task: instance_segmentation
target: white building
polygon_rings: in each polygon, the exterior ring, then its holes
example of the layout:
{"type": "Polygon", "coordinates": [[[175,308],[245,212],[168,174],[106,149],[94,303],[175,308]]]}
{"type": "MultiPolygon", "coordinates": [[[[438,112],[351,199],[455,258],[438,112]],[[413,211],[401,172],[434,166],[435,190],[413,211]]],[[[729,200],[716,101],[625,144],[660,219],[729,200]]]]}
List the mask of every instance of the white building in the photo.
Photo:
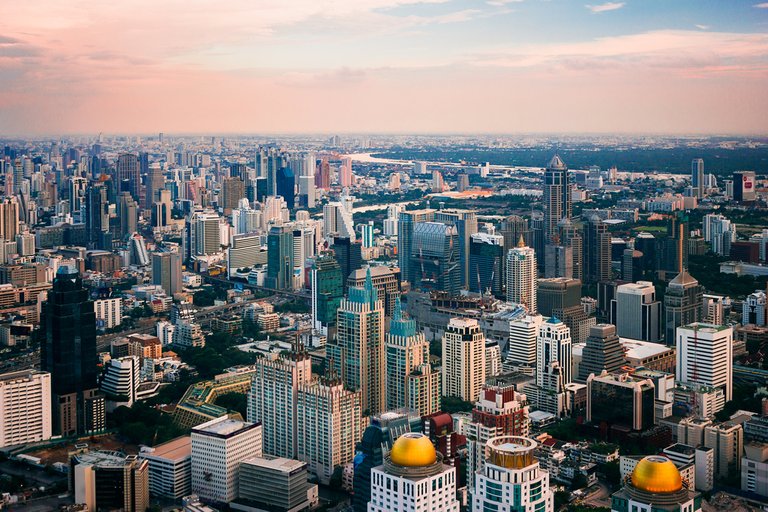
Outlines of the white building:
{"type": "Polygon", "coordinates": [[[704,239],[711,244],[712,252],[722,256],[727,256],[730,252],[730,244],[736,240],[736,230],[734,225],[726,218],[720,214],[708,214],[703,217],[702,230],[704,239]]]}
{"type": "Polygon", "coordinates": [[[529,438],[506,436],[491,439],[486,443],[484,468],[474,475],[475,485],[472,497],[472,511],[493,510],[497,512],[554,512],[554,493],[550,486],[548,472],[541,469],[534,453],[537,443],[529,438]]]}
{"type": "Polygon", "coordinates": [[[52,435],[51,377],[50,373],[33,370],[21,370],[0,375],[0,448],[42,441],[50,439],[52,435]]]}
{"type": "Polygon", "coordinates": [[[122,317],[122,299],[118,298],[111,298],[107,299],[99,299],[94,301],[94,309],[97,322],[103,322],[102,327],[108,329],[121,325],[122,317]]]}
{"type": "Polygon", "coordinates": [[[728,326],[719,326],[701,323],[696,323],[677,328],[676,380],[682,382],[724,388],[726,402],[732,398],[733,362],[733,328],[728,326]]]}
{"type": "Polygon", "coordinates": [[[539,330],[545,319],[540,315],[529,315],[522,318],[516,319],[510,322],[510,329],[507,358],[507,362],[518,365],[528,365],[532,367],[536,365],[536,349],[539,330]]]}
{"type": "Polygon", "coordinates": [[[251,423],[239,421],[224,416],[193,427],[191,434],[191,483],[192,491],[204,499],[219,503],[228,503],[238,496],[238,483],[240,462],[249,458],[262,456],[262,427],[260,423],[251,423]]]}
{"type": "Polygon", "coordinates": [[[371,469],[371,499],[367,507],[368,512],[458,512],[461,507],[456,497],[456,489],[457,477],[455,468],[444,464],[429,439],[422,434],[416,433],[405,433],[397,439],[384,459],[384,464],[371,469]]]}
{"type": "Polygon", "coordinates": [[[547,368],[554,362],[558,363],[563,370],[564,385],[572,382],[572,346],[570,329],[561,321],[553,317],[541,324],[537,340],[537,371],[536,382],[539,387],[547,387],[545,377],[547,368]]]}
{"type": "Polygon", "coordinates": [[[354,229],[353,214],[352,216],[351,202],[345,201],[343,202],[331,202],[323,206],[323,232],[326,239],[331,240],[333,236],[349,238],[350,242],[354,242],[356,238],[354,229]]]}
{"type": "Polygon", "coordinates": [[[126,356],[109,360],[100,379],[99,388],[107,397],[108,403],[108,410],[110,405],[114,408],[119,405],[125,405],[131,407],[136,400],[136,391],[140,382],[140,358],[137,356],[126,356]]]}
{"type": "Polygon", "coordinates": [[[536,291],[537,277],[537,268],[536,257],[534,249],[525,246],[522,237],[517,247],[510,250],[507,255],[506,280],[506,296],[507,302],[516,303],[525,306],[530,314],[535,314],[537,311],[537,295],[536,291]]]}
{"type": "Polygon", "coordinates": [[[611,321],[616,327],[618,336],[639,340],[654,342],[659,342],[661,338],[660,320],[661,316],[661,304],[656,298],[655,288],[652,282],[639,281],[635,283],[629,283],[618,286],[616,292],[616,298],[611,301],[611,321]]]}
{"type": "Polygon", "coordinates": [[[767,305],[766,293],[762,291],[755,291],[747,297],[742,306],[742,321],[743,325],[752,324],[759,326],[766,326],[766,303],[767,305]]]}
{"type": "Polygon", "coordinates": [[[475,401],[478,397],[482,386],[485,381],[486,364],[485,359],[485,337],[479,326],[477,320],[466,318],[451,318],[445,331],[442,342],[443,367],[442,365],[443,395],[448,396],[457,396],[466,401],[475,401]]]}
{"type": "Polygon", "coordinates": [[[189,494],[191,489],[191,436],[183,436],[154,447],[142,447],[139,458],[149,461],[149,490],[152,495],[173,499],[180,499],[189,494]]]}
{"type": "Polygon", "coordinates": [[[161,321],[156,323],[156,334],[162,345],[164,347],[173,343],[173,339],[175,327],[173,324],[167,321],[161,321]]]}

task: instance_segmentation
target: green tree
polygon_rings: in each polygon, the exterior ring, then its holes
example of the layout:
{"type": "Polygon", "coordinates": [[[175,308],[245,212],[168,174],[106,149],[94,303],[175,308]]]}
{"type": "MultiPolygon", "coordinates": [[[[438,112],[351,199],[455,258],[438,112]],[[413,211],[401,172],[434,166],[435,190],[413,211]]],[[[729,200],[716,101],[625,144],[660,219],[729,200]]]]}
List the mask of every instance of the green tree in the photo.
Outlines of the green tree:
{"type": "Polygon", "coordinates": [[[456,396],[443,396],[441,399],[441,410],[451,414],[461,412],[470,412],[474,406],[473,402],[465,401],[460,397],[456,396]]]}
{"type": "Polygon", "coordinates": [[[243,418],[247,418],[247,397],[245,393],[230,392],[217,397],[215,404],[226,408],[230,411],[239,412],[243,418]]]}

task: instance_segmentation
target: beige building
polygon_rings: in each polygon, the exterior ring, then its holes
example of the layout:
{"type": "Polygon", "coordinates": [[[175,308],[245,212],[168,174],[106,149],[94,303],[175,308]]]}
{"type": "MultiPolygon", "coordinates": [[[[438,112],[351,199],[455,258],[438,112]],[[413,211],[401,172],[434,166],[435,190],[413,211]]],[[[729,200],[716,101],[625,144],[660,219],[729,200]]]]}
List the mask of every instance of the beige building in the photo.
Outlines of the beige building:
{"type": "Polygon", "coordinates": [[[465,318],[452,318],[449,322],[442,339],[442,367],[443,395],[459,397],[466,401],[474,401],[478,399],[482,386],[485,381],[486,364],[485,359],[485,337],[479,326],[477,320],[465,318]]]}
{"type": "Polygon", "coordinates": [[[51,377],[50,373],[33,370],[23,370],[0,375],[0,448],[42,441],[52,438],[51,377]]]}

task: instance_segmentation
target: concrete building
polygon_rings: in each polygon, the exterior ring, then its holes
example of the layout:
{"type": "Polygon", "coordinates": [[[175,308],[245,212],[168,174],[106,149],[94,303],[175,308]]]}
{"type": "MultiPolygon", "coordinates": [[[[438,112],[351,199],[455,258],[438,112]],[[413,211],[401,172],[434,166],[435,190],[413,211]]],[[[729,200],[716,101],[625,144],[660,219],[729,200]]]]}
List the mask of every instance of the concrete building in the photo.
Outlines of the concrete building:
{"type": "Polygon", "coordinates": [[[139,455],[140,459],[148,461],[149,465],[149,491],[154,496],[177,500],[189,495],[191,490],[191,436],[183,436],[154,447],[143,447],[139,455]]]}
{"type": "Polygon", "coordinates": [[[591,327],[590,332],[582,351],[579,369],[579,377],[580,381],[586,381],[590,374],[600,375],[604,371],[611,373],[620,371],[621,367],[626,364],[622,347],[614,325],[610,324],[599,324],[591,327]]]}
{"type": "Polygon", "coordinates": [[[570,279],[562,277],[539,279],[537,283],[537,308],[539,313],[545,316],[552,316],[554,309],[563,309],[580,305],[581,295],[581,282],[577,279],[570,279]]]}
{"type": "Polygon", "coordinates": [[[714,452],[715,472],[716,476],[723,479],[733,472],[738,472],[741,467],[741,460],[743,455],[744,435],[742,425],[729,421],[723,423],[707,425],[704,429],[704,446],[712,448],[714,452]]]}
{"type": "Polygon", "coordinates": [[[239,486],[239,468],[242,461],[249,458],[262,456],[262,439],[263,431],[261,423],[247,423],[223,416],[194,427],[191,432],[191,481],[192,491],[204,499],[219,503],[229,503],[238,496],[239,486]]]}
{"type": "Polygon", "coordinates": [[[661,318],[661,303],[656,299],[655,288],[651,282],[639,281],[640,282],[618,285],[616,292],[616,298],[611,301],[611,316],[612,322],[617,328],[617,334],[621,337],[653,342],[659,342],[661,338],[660,322],[661,318]]]}
{"type": "Polygon", "coordinates": [[[241,462],[239,472],[239,498],[230,504],[231,509],[252,512],[266,510],[278,512],[296,512],[309,509],[318,504],[318,492],[317,485],[310,484],[307,480],[307,463],[296,460],[283,458],[267,458],[253,457],[241,462]]]}
{"type": "Polygon", "coordinates": [[[752,492],[764,497],[768,497],[768,444],[757,442],[750,442],[744,444],[745,455],[742,459],[741,464],[741,488],[743,491],[752,492]]]}
{"type": "Polygon", "coordinates": [[[107,299],[100,299],[94,300],[94,310],[96,317],[97,325],[102,328],[106,329],[110,329],[122,324],[122,298],[109,298],[107,299]]]}
{"type": "Polygon", "coordinates": [[[537,314],[537,294],[536,290],[537,280],[537,268],[536,255],[534,249],[525,246],[521,239],[517,247],[510,250],[507,255],[506,266],[506,282],[507,302],[516,303],[525,306],[531,315],[537,314]]]}
{"type": "Polygon", "coordinates": [[[726,402],[731,400],[733,391],[733,331],[732,327],[698,323],[694,323],[677,329],[677,347],[676,380],[682,382],[724,388],[726,402]]]}
{"type": "Polygon", "coordinates": [[[476,319],[452,318],[447,326],[442,342],[443,368],[442,366],[443,396],[457,396],[466,401],[475,401],[478,397],[485,379],[486,364],[485,359],[485,337],[476,319]]]}
{"type": "Polygon", "coordinates": [[[128,407],[132,406],[136,400],[136,392],[140,382],[140,372],[141,368],[139,356],[128,356],[112,359],[106,364],[104,371],[99,380],[99,387],[101,392],[106,396],[107,402],[107,410],[110,412],[119,406],[124,405],[128,407]]]}
{"type": "Polygon", "coordinates": [[[590,374],[587,380],[587,421],[609,428],[613,427],[637,431],[648,430],[655,424],[655,388],[653,382],[649,379],[637,380],[633,379],[627,374],[614,375],[604,372],[599,375],[590,374]]]}
{"type": "Polygon", "coordinates": [[[143,512],[149,507],[149,487],[148,483],[149,465],[147,461],[139,460],[136,455],[125,455],[119,452],[95,451],[81,451],[71,457],[69,472],[70,490],[73,494],[75,502],[87,505],[88,510],[122,510],[128,512],[143,512]]]}
{"type": "Polygon", "coordinates": [[[408,402],[408,378],[417,367],[429,362],[429,345],[425,338],[424,333],[418,331],[415,320],[403,317],[399,299],[396,299],[395,306],[389,332],[386,336],[386,385],[387,389],[386,398],[386,409],[391,410],[405,407],[408,402]]]}
{"type": "MultiPolygon", "coordinates": [[[[400,296],[401,291],[400,286],[400,269],[396,267],[376,266],[370,266],[370,270],[373,287],[377,289],[379,299],[384,302],[385,316],[391,317],[394,311],[395,306],[395,302],[400,296]]],[[[348,287],[364,287],[368,269],[356,269],[349,276],[345,276],[348,287]]]]}
{"type": "Polygon", "coordinates": [[[532,367],[536,366],[536,350],[539,330],[544,321],[543,315],[527,315],[527,316],[511,321],[507,357],[507,362],[516,365],[522,365],[532,367]]]}
{"type": "Polygon", "coordinates": [[[680,443],[676,443],[664,449],[663,453],[679,467],[691,464],[695,467],[695,490],[704,492],[711,491],[714,485],[714,451],[710,448],[702,446],[694,447],[680,443]]]}
{"type": "Polygon", "coordinates": [[[0,448],[43,441],[50,439],[52,435],[51,386],[51,377],[50,373],[33,370],[23,370],[0,374],[0,448]]]}
{"type": "Polygon", "coordinates": [[[678,327],[698,322],[701,318],[703,295],[703,287],[699,285],[698,281],[684,270],[668,283],[664,298],[665,326],[665,342],[670,345],[676,338],[676,331],[678,327]]]}

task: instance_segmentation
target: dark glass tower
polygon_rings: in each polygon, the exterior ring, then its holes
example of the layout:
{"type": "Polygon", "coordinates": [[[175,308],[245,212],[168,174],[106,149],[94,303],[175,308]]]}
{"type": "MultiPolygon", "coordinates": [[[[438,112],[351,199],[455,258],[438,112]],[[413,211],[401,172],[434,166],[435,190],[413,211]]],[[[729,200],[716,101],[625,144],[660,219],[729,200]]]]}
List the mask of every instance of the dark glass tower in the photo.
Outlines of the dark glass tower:
{"type": "Polygon", "coordinates": [[[43,370],[51,373],[51,391],[53,404],[54,432],[63,436],[82,435],[104,430],[104,398],[98,394],[97,382],[96,322],[93,303],[90,299],[77,270],[70,267],[60,267],[54,281],[43,310],[43,329],[45,337],[41,346],[41,366],[43,370]]]}

